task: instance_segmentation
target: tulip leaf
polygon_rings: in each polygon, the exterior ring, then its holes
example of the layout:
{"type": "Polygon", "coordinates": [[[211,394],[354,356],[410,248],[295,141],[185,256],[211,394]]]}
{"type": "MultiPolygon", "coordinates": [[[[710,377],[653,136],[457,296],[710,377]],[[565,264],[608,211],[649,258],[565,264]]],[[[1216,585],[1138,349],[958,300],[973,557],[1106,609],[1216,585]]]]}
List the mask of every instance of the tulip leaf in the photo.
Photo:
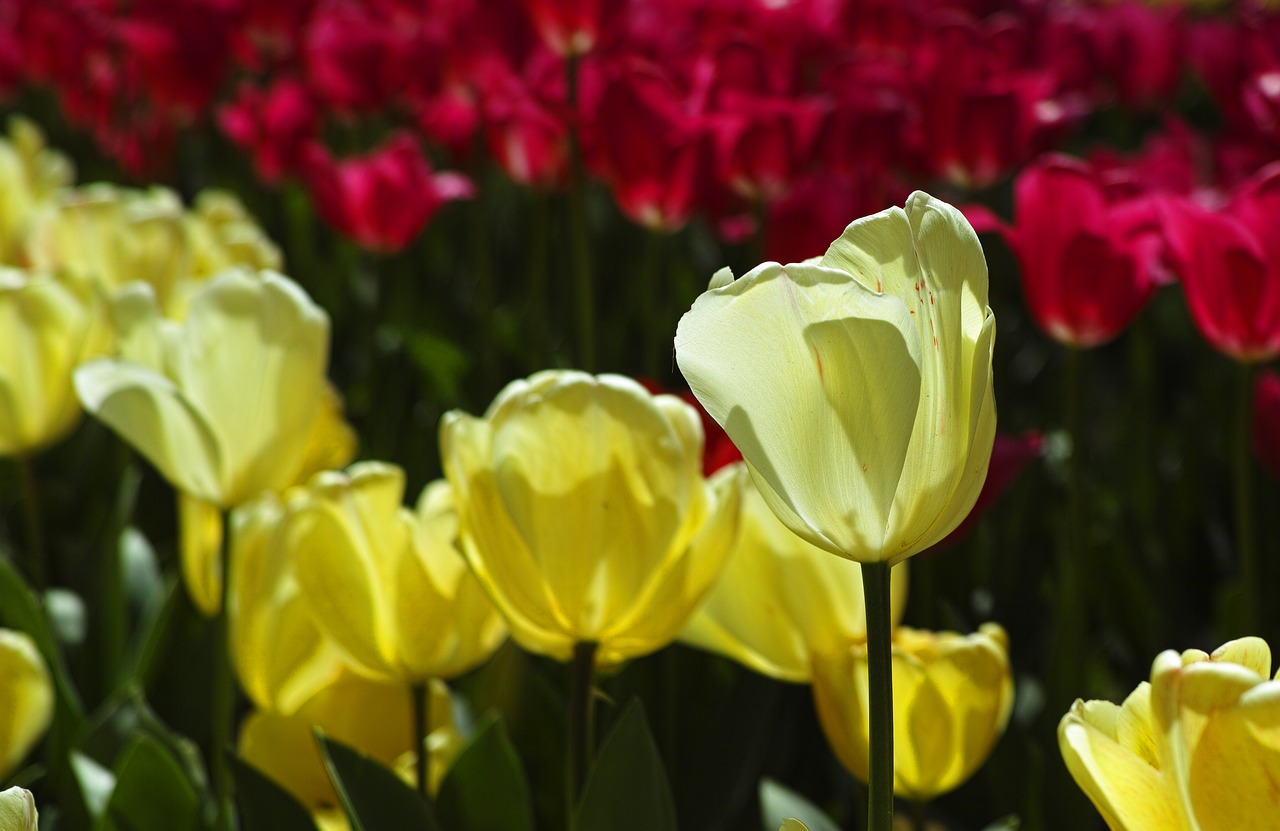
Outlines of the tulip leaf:
{"type": "Polygon", "coordinates": [[[819,808],[800,795],[774,780],[766,778],[761,781],[759,790],[761,813],[764,831],[777,831],[784,819],[791,818],[801,820],[810,831],[840,831],[839,826],[819,808]]]}
{"type": "Polygon", "coordinates": [[[76,725],[83,717],[83,708],[78,694],[69,681],[57,642],[37,598],[10,564],[0,559],[0,624],[25,633],[32,639],[49,668],[55,684],[59,708],[58,719],[71,715],[76,725]]]}
{"type": "Polygon", "coordinates": [[[633,700],[619,718],[595,760],[578,806],[576,828],[580,831],[675,831],[677,824],[673,797],[662,762],[639,700],[633,700]]]}
{"type": "Polygon", "coordinates": [[[378,762],[339,742],[332,740],[317,732],[317,739],[330,777],[354,831],[399,831],[408,827],[423,831],[439,831],[440,826],[430,805],[394,773],[378,762]]]}
{"type": "Polygon", "coordinates": [[[501,718],[491,715],[482,721],[472,739],[460,752],[442,782],[436,801],[441,824],[450,831],[533,831],[534,825],[530,791],[524,771],[501,718]]]}
{"type": "Polygon", "coordinates": [[[277,783],[237,757],[231,756],[228,760],[235,784],[235,800],[240,813],[242,831],[316,831],[316,827],[307,809],[277,783]]]}
{"type": "Polygon", "coordinates": [[[200,797],[178,763],[164,746],[149,736],[141,735],[125,750],[115,768],[116,783],[107,803],[105,814],[98,823],[98,831],[195,831],[202,828],[200,797]]]}

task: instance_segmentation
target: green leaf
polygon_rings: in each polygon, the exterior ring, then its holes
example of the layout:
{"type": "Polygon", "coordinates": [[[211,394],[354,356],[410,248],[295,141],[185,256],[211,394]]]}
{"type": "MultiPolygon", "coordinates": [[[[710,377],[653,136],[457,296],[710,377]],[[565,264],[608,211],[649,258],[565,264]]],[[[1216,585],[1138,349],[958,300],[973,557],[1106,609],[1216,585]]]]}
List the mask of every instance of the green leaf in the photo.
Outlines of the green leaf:
{"type": "Polygon", "coordinates": [[[994,822],[987,826],[983,831],[1018,831],[1021,827],[1021,819],[1016,815],[1009,815],[994,822]]]}
{"type": "Polygon", "coordinates": [[[184,776],[199,793],[206,790],[208,780],[199,748],[189,739],[175,732],[158,717],[139,688],[128,683],[93,713],[87,724],[86,735],[80,747],[84,753],[101,762],[114,763],[129,749],[138,736],[144,736],[161,746],[173,760],[179,764],[184,776]]]}
{"type": "Polygon", "coordinates": [[[354,831],[399,831],[409,828],[425,831],[439,831],[440,827],[429,804],[394,773],[376,761],[345,745],[317,733],[317,738],[330,777],[354,831]]]}
{"type": "Polygon", "coordinates": [[[239,809],[242,831],[316,831],[316,827],[307,809],[290,794],[269,778],[237,757],[230,757],[228,761],[234,778],[236,803],[239,809]]]}
{"type": "Polygon", "coordinates": [[[802,821],[810,831],[840,831],[839,826],[821,810],[806,799],[778,782],[766,778],[761,781],[759,791],[762,818],[764,831],[777,831],[785,818],[793,818],[802,821]]]}
{"type": "Polygon", "coordinates": [[[64,725],[77,728],[83,716],[83,708],[78,694],[70,682],[59,648],[40,603],[13,567],[7,562],[0,560],[0,622],[7,627],[21,631],[31,637],[49,668],[55,683],[58,702],[58,719],[73,718],[73,725],[64,725]]]}
{"type": "Polygon", "coordinates": [[[677,824],[673,798],[657,748],[649,729],[642,705],[634,699],[619,718],[597,757],[589,775],[577,811],[576,828],[580,831],[675,831],[677,824]]]}
{"type": "Polygon", "coordinates": [[[150,737],[142,735],[126,750],[115,769],[116,783],[106,807],[106,812],[99,825],[101,831],[198,831],[202,828],[200,797],[180,766],[165,747],[150,737]]]}
{"type": "Polygon", "coordinates": [[[495,715],[483,720],[473,738],[460,752],[442,782],[437,798],[437,809],[442,825],[450,831],[533,831],[534,825],[529,787],[523,769],[501,719],[495,715]]]}

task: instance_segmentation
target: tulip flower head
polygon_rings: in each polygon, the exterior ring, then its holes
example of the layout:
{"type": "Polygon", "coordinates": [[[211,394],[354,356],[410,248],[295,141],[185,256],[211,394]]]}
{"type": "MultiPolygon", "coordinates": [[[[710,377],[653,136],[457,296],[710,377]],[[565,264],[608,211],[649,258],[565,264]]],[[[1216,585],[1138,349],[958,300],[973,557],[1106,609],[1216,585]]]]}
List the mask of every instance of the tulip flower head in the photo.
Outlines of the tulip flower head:
{"type": "Polygon", "coordinates": [[[677,361],[693,392],[740,450],[764,501],[788,528],[819,548],[861,562],[900,562],[945,537],[970,511],[985,478],[997,421],[990,368],[996,321],[987,304],[987,270],[981,247],[971,227],[955,208],[917,191],[906,204],[853,222],[819,260],[787,265],[764,263],[737,280],[723,269],[680,321],[675,340],[677,361]]]}
{"type": "Polygon", "coordinates": [[[507,619],[515,639],[527,650],[566,661],[580,642],[597,644],[596,665],[607,666],[657,650],[672,641],[711,587],[728,552],[737,527],[741,467],[731,465],[708,481],[701,476],[702,434],[696,410],[672,395],[653,396],[628,377],[548,370],[506,386],[481,419],[455,411],[446,414],[441,425],[442,459],[457,502],[463,550],[473,571],[507,619]]]}
{"type": "Polygon", "coordinates": [[[0,628],[0,781],[6,779],[18,766],[50,726],[53,714],[54,696],[51,680],[44,661],[31,638],[23,633],[0,628]]]}
{"type": "MultiPolygon", "coordinates": [[[[967,781],[984,762],[1008,722],[1014,700],[1008,654],[1007,636],[999,624],[987,623],[976,634],[965,636],[951,632],[935,633],[904,628],[896,630],[892,650],[894,732],[895,736],[894,793],[921,802],[948,792],[967,781]]],[[[815,657],[813,669],[813,693],[822,727],[839,760],[858,778],[867,782],[869,750],[867,683],[867,651],[864,643],[815,657]]]]}
{"type": "Polygon", "coordinates": [[[0,792],[0,829],[7,831],[38,831],[38,815],[33,796],[30,791],[19,787],[13,787],[0,792]]]}
{"type": "Polygon", "coordinates": [[[1173,831],[1220,831],[1271,828],[1280,812],[1280,793],[1273,784],[1280,779],[1280,677],[1270,677],[1271,653],[1265,641],[1251,636],[1227,643],[1210,654],[1197,650],[1163,652],[1153,663],[1150,683],[1143,682],[1120,706],[1106,701],[1077,701],[1059,724],[1059,746],[1070,773],[1114,831],[1135,831],[1158,828],[1173,831]]]}
{"type": "MultiPolygon", "coordinates": [[[[717,652],[761,673],[783,681],[807,684],[812,678],[812,656],[847,643],[866,640],[865,604],[859,564],[833,556],[793,533],[775,517],[750,480],[744,487],[738,536],[719,580],[681,635],[682,642],[717,652]]],[[[895,625],[905,609],[907,594],[906,565],[892,570],[891,618],[895,625]]]]}

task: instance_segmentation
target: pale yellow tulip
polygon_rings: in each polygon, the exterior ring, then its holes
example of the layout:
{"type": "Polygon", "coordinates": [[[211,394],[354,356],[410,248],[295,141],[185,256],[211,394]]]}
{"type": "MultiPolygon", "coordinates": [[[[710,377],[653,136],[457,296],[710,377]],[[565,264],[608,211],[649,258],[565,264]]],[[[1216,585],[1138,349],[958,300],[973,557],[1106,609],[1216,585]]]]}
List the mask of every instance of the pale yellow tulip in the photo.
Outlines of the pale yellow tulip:
{"type": "Polygon", "coordinates": [[[653,396],[631,378],[549,370],[507,385],[481,419],[458,412],[447,413],[441,423],[442,458],[457,501],[464,552],[473,570],[506,618],[516,639],[526,650],[569,661],[577,643],[597,644],[596,664],[607,666],[657,650],[672,641],[713,584],[736,533],[740,497],[741,467],[724,468],[709,484],[701,475],[702,428],[695,410],[674,396],[653,396]]]}
{"type": "Polygon", "coordinates": [[[73,184],[74,168],[66,155],[46,147],[44,133],[32,122],[17,115],[9,118],[7,139],[0,139],[0,262],[9,265],[28,265],[24,249],[25,241],[33,223],[53,201],[57,193],[73,184]]]}
{"type": "Polygon", "coordinates": [[[290,492],[286,545],[295,558],[294,572],[304,598],[322,628],[362,671],[374,677],[414,684],[433,678],[449,678],[468,671],[487,659],[507,636],[502,620],[456,548],[457,520],[448,483],[437,482],[425,490],[416,515],[402,506],[404,474],[397,466],[368,461],[352,466],[346,473],[324,472],[316,475],[307,487],[290,492]]]}
{"type": "Polygon", "coordinates": [[[1280,673],[1270,679],[1271,651],[1261,639],[1249,637],[1227,643],[1210,655],[1198,650],[1163,652],[1153,663],[1150,683],[1142,683],[1120,707],[1105,701],[1077,702],[1059,724],[1059,744],[1068,768],[1113,831],[1159,828],[1171,831],[1261,831],[1272,828],[1280,812],[1280,793],[1274,785],[1280,778],[1280,673]]]}
{"type": "Polygon", "coordinates": [[[185,317],[192,294],[209,278],[229,268],[244,267],[254,270],[280,270],[284,261],[279,249],[232,193],[218,190],[205,190],[196,195],[193,207],[182,217],[191,248],[190,271],[176,276],[165,310],[166,316],[179,321],[185,317]]]}
{"type": "MultiPolygon", "coordinates": [[[[810,682],[813,653],[832,651],[846,643],[867,640],[861,565],[826,553],[793,533],[775,517],[749,479],[744,489],[738,537],[715,587],[681,634],[680,641],[725,655],[754,670],[780,680],[801,683],[810,682]]],[[[895,626],[901,617],[908,597],[906,564],[892,570],[891,618],[895,626]]]]}
{"type": "MultiPolygon", "coordinates": [[[[298,801],[329,824],[337,820],[340,806],[312,732],[317,728],[326,736],[356,749],[394,770],[412,786],[416,759],[412,722],[411,692],[405,685],[381,683],[348,673],[315,694],[293,715],[285,716],[267,711],[255,711],[246,719],[240,733],[239,750],[245,760],[293,795],[298,801]]],[[[434,794],[463,741],[454,724],[451,701],[446,687],[441,682],[431,682],[428,693],[430,720],[426,742],[429,755],[429,789],[434,794]]]]}
{"type": "Polygon", "coordinates": [[[19,787],[12,787],[0,792],[0,831],[38,831],[38,815],[33,796],[30,791],[19,787]]]}
{"type": "Polygon", "coordinates": [[[61,276],[0,267],[0,456],[21,456],[31,454],[63,438],[79,421],[82,411],[72,383],[72,374],[78,363],[106,352],[110,342],[110,327],[102,304],[92,288],[61,276]]]}
{"type": "MultiPolygon", "coordinates": [[[[966,636],[951,632],[936,633],[902,628],[896,630],[892,648],[894,729],[895,738],[894,793],[919,802],[949,792],[965,782],[983,763],[1007,724],[1014,698],[1005,631],[995,623],[987,623],[975,634],[966,636]]],[[[839,759],[857,777],[865,782],[868,776],[869,741],[867,650],[864,643],[814,658],[813,693],[823,731],[839,759]]]]}
{"type": "Polygon", "coordinates": [[[328,318],[296,284],[281,275],[232,270],[208,282],[194,295],[188,318],[181,324],[163,319],[147,286],[137,283],[125,290],[116,308],[123,358],[91,361],[75,371],[75,387],[85,407],[147,458],[172,485],[188,494],[228,510],[266,491],[279,490],[293,482],[301,468],[324,392],[324,373],[328,349],[328,318]]]}
{"type": "Polygon", "coordinates": [[[0,782],[13,772],[49,728],[53,716],[54,694],[49,674],[44,661],[31,638],[23,633],[0,628],[0,782]]]}
{"type": "Polygon", "coordinates": [[[817,547],[857,561],[897,563],[943,539],[968,514],[984,481],[997,422],[990,371],[995,322],[987,303],[987,271],[981,245],[965,218],[949,205],[917,191],[906,204],[853,222],[819,260],[787,265],[764,263],[737,280],[723,270],[681,320],[676,335],[676,358],[695,395],[741,451],[762,496],[783,523],[817,547]]]}

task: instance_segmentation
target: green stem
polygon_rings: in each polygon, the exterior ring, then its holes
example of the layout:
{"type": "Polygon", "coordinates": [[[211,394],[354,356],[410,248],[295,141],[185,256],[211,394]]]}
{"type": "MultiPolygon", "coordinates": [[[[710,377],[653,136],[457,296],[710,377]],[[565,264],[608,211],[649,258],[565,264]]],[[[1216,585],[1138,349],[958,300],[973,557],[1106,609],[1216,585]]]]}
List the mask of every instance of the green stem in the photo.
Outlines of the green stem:
{"type": "Polygon", "coordinates": [[[529,261],[527,265],[527,306],[529,313],[526,317],[528,323],[530,347],[528,357],[531,363],[530,369],[538,369],[552,365],[551,350],[548,339],[547,315],[549,306],[547,296],[547,263],[549,227],[547,201],[541,194],[534,194],[532,202],[532,222],[529,261]]]}
{"type": "Polygon", "coordinates": [[[43,592],[48,584],[48,580],[45,559],[45,548],[41,516],[38,486],[30,458],[22,455],[17,460],[21,481],[23,509],[26,535],[25,542],[24,571],[34,590],[38,593],[43,592]]]}
{"type": "Polygon", "coordinates": [[[928,802],[924,800],[919,800],[912,803],[912,825],[913,831],[926,831],[927,827],[928,806],[928,802]]]}
{"type": "Polygon", "coordinates": [[[1237,418],[1234,454],[1235,527],[1242,593],[1241,622],[1243,635],[1260,635],[1258,593],[1260,586],[1254,536],[1253,509],[1251,437],[1252,399],[1254,366],[1240,361],[1237,371],[1237,418]]]}
{"type": "Polygon", "coordinates": [[[892,691],[891,614],[890,585],[891,567],[887,562],[863,563],[861,569],[866,607],[868,646],[869,727],[870,733],[868,831],[891,831],[893,824],[894,749],[892,691]]]}
{"type": "Polygon", "coordinates": [[[576,806],[586,780],[594,747],[594,714],[592,688],[595,668],[595,658],[598,645],[594,642],[580,642],[575,644],[572,662],[568,707],[567,740],[567,804],[570,830],[574,828],[576,820],[576,806]]]}
{"type": "Polygon", "coordinates": [[[1087,572],[1088,549],[1082,535],[1085,519],[1082,479],[1083,434],[1080,428],[1082,353],[1079,349],[1068,348],[1063,392],[1063,423],[1070,447],[1067,469],[1066,517],[1061,533],[1061,544],[1057,546],[1058,603],[1055,612],[1055,643],[1050,658],[1047,711],[1054,720],[1069,707],[1077,692],[1084,633],[1089,613],[1080,590],[1080,575],[1087,572]]]}
{"type": "MultiPolygon", "coordinates": [[[[473,296],[473,322],[484,339],[484,346],[479,351],[480,371],[486,391],[495,388],[498,380],[496,335],[493,323],[497,295],[490,251],[487,205],[482,181],[484,170],[478,163],[471,176],[477,185],[476,194],[468,203],[468,233],[470,248],[470,267],[475,276],[476,284],[473,296]]],[[[477,158],[484,158],[482,153],[477,158]]]]}
{"type": "Polygon", "coordinates": [[[232,526],[230,509],[223,511],[223,529],[220,554],[221,560],[221,597],[219,609],[214,620],[214,654],[210,760],[212,781],[217,808],[217,821],[214,827],[220,831],[230,831],[235,828],[235,814],[230,773],[227,763],[227,755],[233,745],[235,690],[230,659],[230,647],[228,633],[228,603],[231,583],[230,558],[232,526]]]}
{"type": "Polygon", "coordinates": [[[578,56],[570,55],[566,59],[567,102],[570,120],[568,137],[570,162],[569,213],[570,246],[577,299],[578,356],[581,369],[592,372],[596,365],[595,342],[595,309],[594,286],[592,278],[585,199],[585,175],[579,129],[578,56]]]}
{"type": "Polygon", "coordinates": [[[665,321],[657,321],[660,298],[664,281],[665,238],[659,230],[648,230],[643,265],[643,271],[636,283],[639,294],[640,333],[643,352],[641,366],[645,375],[657,381],[662,371],[663,343],[670,347],[670,328],[665,321]]]}
{"type": "Polygon", "coordinates": [[[768,205],[763,196],[755,200],[752,206],[752,212],[755,223],[755,230],[751,244],[752,267],[765,261],[767,247],[768,219],[768,205]]]}
{"type": "Polygon", "coordinates": [[[411,686],[414,745],[416,756],[416,779],[420,794],[425,798],[429,798],[429,768],[430,760],[426,742],[429,731],[430,715],[430,692],[426,683],[418,683],[411,686]]]}

